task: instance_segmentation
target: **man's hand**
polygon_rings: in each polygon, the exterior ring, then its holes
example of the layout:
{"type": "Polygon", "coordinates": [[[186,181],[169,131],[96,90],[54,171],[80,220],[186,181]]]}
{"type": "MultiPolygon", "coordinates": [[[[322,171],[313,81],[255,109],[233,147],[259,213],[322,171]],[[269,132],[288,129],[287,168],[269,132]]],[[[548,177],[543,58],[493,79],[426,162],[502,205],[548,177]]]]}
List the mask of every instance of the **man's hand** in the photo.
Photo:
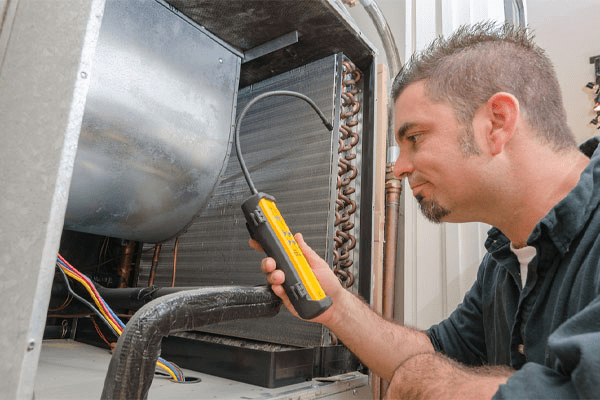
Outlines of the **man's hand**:
{"type": "Polygon", "coordinates": [[[438,353],[430,353],[416,355],[408,359],[397,368],[394,374],[388,390],[384,399],[441,399],[491,399],[497,391],[500,385],[505,383],[515,371],[507,367],[489,367],[473,368],[464,366],[438,353]]]}
{"type": "MultiPolygon", "coordinates": [[[[301,233],[296,233],[295,238],[314,273],[326,294],[332,298],[333,304],[327,311],[310,321],[325,323],[334,316],[336,299],[343,288],[338,279],[329,267],[327,263],[316,254],[305,242],[301,233]]],[[[294,315],[298,316],[285,291],[282,285],[285,279],[283,271],[276,269],[276,264],[274,259],[270,257],[265,257],[261,263],[261,269],[266,276],[267,280],[275,294],[280,297],[285,305],[294,315]]],[[[257,250],[262,251],[262,248],[259,243],[251,239],[250,246],[257,250]]]]}
{"type": "MultiPolygon", "coordinates": [[[[434,352],[431,342],[425,332],[403,326],[394,322],[386,321],[378,314],[373,311],[367,303],[344,288],[326,262],[322,259],[305,243],[301,234],[294,235],[300,248],[325,292],[332,299],[332,305],[323,313],[310,321],[322,323],[330,329],[345,346],[373,371],[386,380],[390,380],[398,366],[407,359],[417,354],[434,352]]],[[[282,300],[288,309],[293,313],[297,315],[282,285],[285,279],[284,273],[276,268],[274,259],[267,257],[261,261],[261,268],[273,290],[282,300]]],[[[250,239],[250,246],[262,252],[261,245],[250,239]]]]}

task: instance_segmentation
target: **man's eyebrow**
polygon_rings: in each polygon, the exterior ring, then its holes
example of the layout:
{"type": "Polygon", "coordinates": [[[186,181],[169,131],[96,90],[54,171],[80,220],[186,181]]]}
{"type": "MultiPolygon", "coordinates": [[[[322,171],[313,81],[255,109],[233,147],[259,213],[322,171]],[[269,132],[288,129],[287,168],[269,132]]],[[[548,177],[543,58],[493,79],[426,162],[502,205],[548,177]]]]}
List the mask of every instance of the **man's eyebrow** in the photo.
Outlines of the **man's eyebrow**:
{"type": "Polygon", "coordinates": [[[397,134],[396,136],[398,141],[400,141],[406,134],[406,132],[415,126],[416,126],[416,123],[405,123],[397,130],[397,134]]]}

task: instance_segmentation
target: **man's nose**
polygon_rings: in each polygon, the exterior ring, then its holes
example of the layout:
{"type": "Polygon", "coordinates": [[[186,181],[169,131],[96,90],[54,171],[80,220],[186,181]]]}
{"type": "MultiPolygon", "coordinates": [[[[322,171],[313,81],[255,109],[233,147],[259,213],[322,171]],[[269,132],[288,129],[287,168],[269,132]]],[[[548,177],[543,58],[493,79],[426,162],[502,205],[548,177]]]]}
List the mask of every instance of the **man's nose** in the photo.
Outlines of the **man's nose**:
{"type": "Polygon", "coordinates": [[[412,163],[409,158],[401,151],[396,161],[394,166],[393,173],[394,177],[398,178],[402,178],[407,177],[413,172],[413,167],[412,163]]]}

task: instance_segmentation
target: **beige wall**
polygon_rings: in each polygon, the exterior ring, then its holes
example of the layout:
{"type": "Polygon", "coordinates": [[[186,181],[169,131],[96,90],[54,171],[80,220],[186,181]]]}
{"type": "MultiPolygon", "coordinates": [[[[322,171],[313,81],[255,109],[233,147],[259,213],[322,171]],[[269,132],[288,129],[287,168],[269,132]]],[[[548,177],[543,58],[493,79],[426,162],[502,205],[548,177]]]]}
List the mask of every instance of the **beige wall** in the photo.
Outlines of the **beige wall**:
{"type": "Polygon", "coordinates": [[[594,80],[594,65],[589,63],[589,58],[600,54],[600,1],[594,0],[527,0],[527,14],[529,25],[536,36],[536,42],[545,49],[555,66],[563,94],[569,124],[579,141],[600,134],[596,127],[588,122],[596,115],[592,110],[593,104],[592,90],[585,88],[586,83],[594,80]]]}

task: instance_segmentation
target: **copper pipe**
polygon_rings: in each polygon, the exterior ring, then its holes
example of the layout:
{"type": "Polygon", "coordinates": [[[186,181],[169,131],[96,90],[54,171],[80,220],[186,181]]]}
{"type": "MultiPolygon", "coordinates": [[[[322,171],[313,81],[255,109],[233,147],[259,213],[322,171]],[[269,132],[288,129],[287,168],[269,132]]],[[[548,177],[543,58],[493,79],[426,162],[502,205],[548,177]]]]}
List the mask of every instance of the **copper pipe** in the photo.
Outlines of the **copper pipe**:
{"type": "Polygon", "coordinates": [[[161,244],[156,244],[155,247],[153,259],[149,276],[148,286],[153,286],[154,282],[156,271],[158,264],[158,260],[161,248],[161,244]]]}
{"type": "Polygon", "coordinates": [[[119,288],[124,288],[128,287],[130,278],[131,271],[131,267],[132,259],[136,242],[131,240],[123,250],[122,260],[119,268],[117,272],[118,276],[120,277],[119,288]]]}
{"type": "Polygon", "coordinates": [[[386,203],[385,223],[384,268],[383,277],[384,281],[383,288],[383,298],[382,313],[385,319],[394,319],[394,301],[395,275],[397,259],[398,231],[398,223],[400,215],[400,197],[402,190],[402,181],[393,176],[394,163],[389,163],[386,167],[386,178],[385,187],[386,195],[385,199],[386,203]]]}
{"type": "MultiPolygon", "coordinates": [[[[402,188],[402,180],[393,176],[394,163],[387,163],[386,168],[385,191],[385,214],[384,237],[383,272],[382,299],[382,313],[383,317],[389,320],[394,320],[395,287],[397,260],[398,231],[400,212],[400,203],[402,188]]],[[[376,392],[377,398],[382,398],[390,383],[380,378],[378,380],[379,386],[376,392]]]]}
{"type": "Polygon", "coordinates": [[[177,257],[179,242],[179,236],[175,239],[174,250],[173,263],[172,276],[171,287],[174,287],[175,283],[176,273],[176,269],[177,257]]]}

